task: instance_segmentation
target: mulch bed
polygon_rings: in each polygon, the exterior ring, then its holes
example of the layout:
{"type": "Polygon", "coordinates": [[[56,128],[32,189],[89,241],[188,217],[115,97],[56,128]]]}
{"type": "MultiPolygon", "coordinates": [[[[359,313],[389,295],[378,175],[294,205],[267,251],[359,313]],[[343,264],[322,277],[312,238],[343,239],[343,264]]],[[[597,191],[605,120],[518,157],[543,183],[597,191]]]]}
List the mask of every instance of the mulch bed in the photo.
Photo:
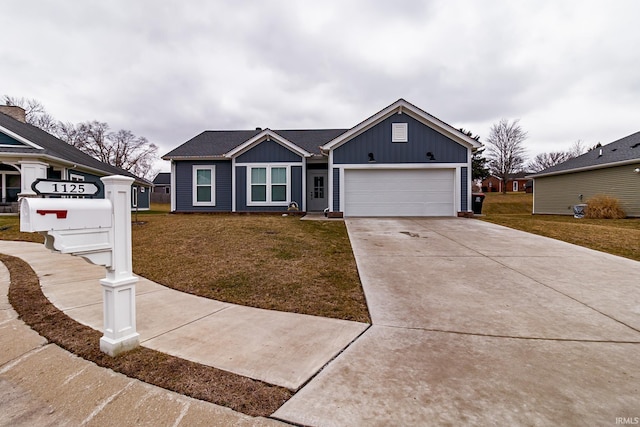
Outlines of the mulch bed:
{"type": "Polygon", "coordinates": [[[16,257],[0,254],[0,261],[4,263],[10,272],[9,300],[23,321],[49,341],[85,359],[128,376],[178,393],[226,407],[253,416],[269,416],[290,398],[294,394],[290,390],[172,356],[140,346],[136,349],[113,358],[100,351],[99,344],[101,333],[72,319],[54,306],[42,293],[38,277],[28,264],[16,257]]]}

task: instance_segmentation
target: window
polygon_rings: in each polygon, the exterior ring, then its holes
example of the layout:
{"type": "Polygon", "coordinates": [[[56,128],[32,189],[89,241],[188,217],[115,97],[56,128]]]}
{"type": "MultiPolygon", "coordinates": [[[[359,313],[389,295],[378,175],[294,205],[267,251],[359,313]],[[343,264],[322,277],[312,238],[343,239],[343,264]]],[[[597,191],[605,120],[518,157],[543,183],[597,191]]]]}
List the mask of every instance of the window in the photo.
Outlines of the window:
{"type": "Polygon", "coordinates": [[[72,181],[85,181],[85,177],[81,175],[70,173],[69,174],[69,180],[72,181]]]}
{"type": "Polygon", "coordinates": [[[516,192],[517,192],[519,187],[518,185],[518,181],[513,181],[513,191],[516,192]]]}
{"type": "Polygon", "coordinates": [[[408,123],[392,123],[392,142],[408,142],[408,123]]]}
{"type": "Polygon", "coordinates": [[[215,165],[207,166],[193,165],[193,198],[192,202],[193,206],[215,206],[215,165]]]}
{"type": "Polygon", "coordinates": [[[289,168],[285,166],[261,166],[257,167],[248,167],[248,174],[249,187],[248,191],[250,195],[248,205],[266,205],[270,204],[283,205],[288,202],[289,188],[288,189],[289,175],[289,168]]]}
{"type": "Polygon", "coordinates": [[[136,186],[132,187],[132,207],[137,207],[138,205],[138,187],[134,187],[136,186]]]}

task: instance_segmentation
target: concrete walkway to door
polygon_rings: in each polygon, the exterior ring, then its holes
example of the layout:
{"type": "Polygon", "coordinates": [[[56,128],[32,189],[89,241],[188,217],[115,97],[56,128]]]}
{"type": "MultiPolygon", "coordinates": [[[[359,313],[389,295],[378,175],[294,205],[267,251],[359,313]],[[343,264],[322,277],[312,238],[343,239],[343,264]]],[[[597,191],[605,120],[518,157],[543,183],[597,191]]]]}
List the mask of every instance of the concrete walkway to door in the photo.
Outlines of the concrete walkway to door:
{"type": "Polygon", "coordinates": [[[346,219],[346,222],[374,325],[273,415],[277,418],[305,425],[615,425],[622,418],[640,416],[640,263],[472,219],[346,219]]]}

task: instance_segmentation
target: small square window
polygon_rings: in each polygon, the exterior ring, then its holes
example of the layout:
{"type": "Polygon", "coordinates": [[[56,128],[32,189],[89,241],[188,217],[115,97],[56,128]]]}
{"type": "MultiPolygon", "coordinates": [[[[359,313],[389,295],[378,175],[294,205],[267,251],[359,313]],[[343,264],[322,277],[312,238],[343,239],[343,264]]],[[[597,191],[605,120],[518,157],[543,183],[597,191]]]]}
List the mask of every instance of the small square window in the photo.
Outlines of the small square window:
{"type": "Polygon", "coordinates": [[[392,142],[408,142],[408,123],[392,123],[392,142]]]}

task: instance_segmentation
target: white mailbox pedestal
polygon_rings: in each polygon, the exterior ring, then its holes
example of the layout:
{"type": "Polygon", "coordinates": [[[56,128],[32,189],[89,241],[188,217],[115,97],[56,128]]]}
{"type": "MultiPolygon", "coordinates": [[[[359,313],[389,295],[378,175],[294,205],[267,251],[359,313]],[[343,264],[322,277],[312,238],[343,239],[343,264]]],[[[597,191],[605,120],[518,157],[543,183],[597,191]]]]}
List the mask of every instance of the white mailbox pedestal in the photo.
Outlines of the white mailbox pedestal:
{"type": "Polygon", "coordinates": [[[105,199],[25,198],[21,200],[20,213],[20,229],[24,232],[41,232],[45,237],[45,246],[53,251],[80,256],[97,265],[104,265],[107,270],[106,278],[99,280],[103,290],[103,309],[104,313],[103,336],[100,341],[100,350],[114,356],[139,346],[139,335],[136,331],[135,287],[137,279],[132,272],[131,219],[131,186],[133,178],[116,175],[100,179],[104,182],[105,199]]]}
{"type": "Polygon", "coordinates": [[[131,185],[135,179],[122,176],[109,176],[101,179],[104,184],[106,199],[111,201],[113,214],[112,253],[112,261],[111,266],[107,267],[107,277],[100,281],[103,288],[103,305],[104,315],[103,336],[100,341],[100,350],[112,356],[133,349],[139,345],[139,335],[136,330],[135,285],[138,279],[132,273],[131,215],[131,185]]]}

